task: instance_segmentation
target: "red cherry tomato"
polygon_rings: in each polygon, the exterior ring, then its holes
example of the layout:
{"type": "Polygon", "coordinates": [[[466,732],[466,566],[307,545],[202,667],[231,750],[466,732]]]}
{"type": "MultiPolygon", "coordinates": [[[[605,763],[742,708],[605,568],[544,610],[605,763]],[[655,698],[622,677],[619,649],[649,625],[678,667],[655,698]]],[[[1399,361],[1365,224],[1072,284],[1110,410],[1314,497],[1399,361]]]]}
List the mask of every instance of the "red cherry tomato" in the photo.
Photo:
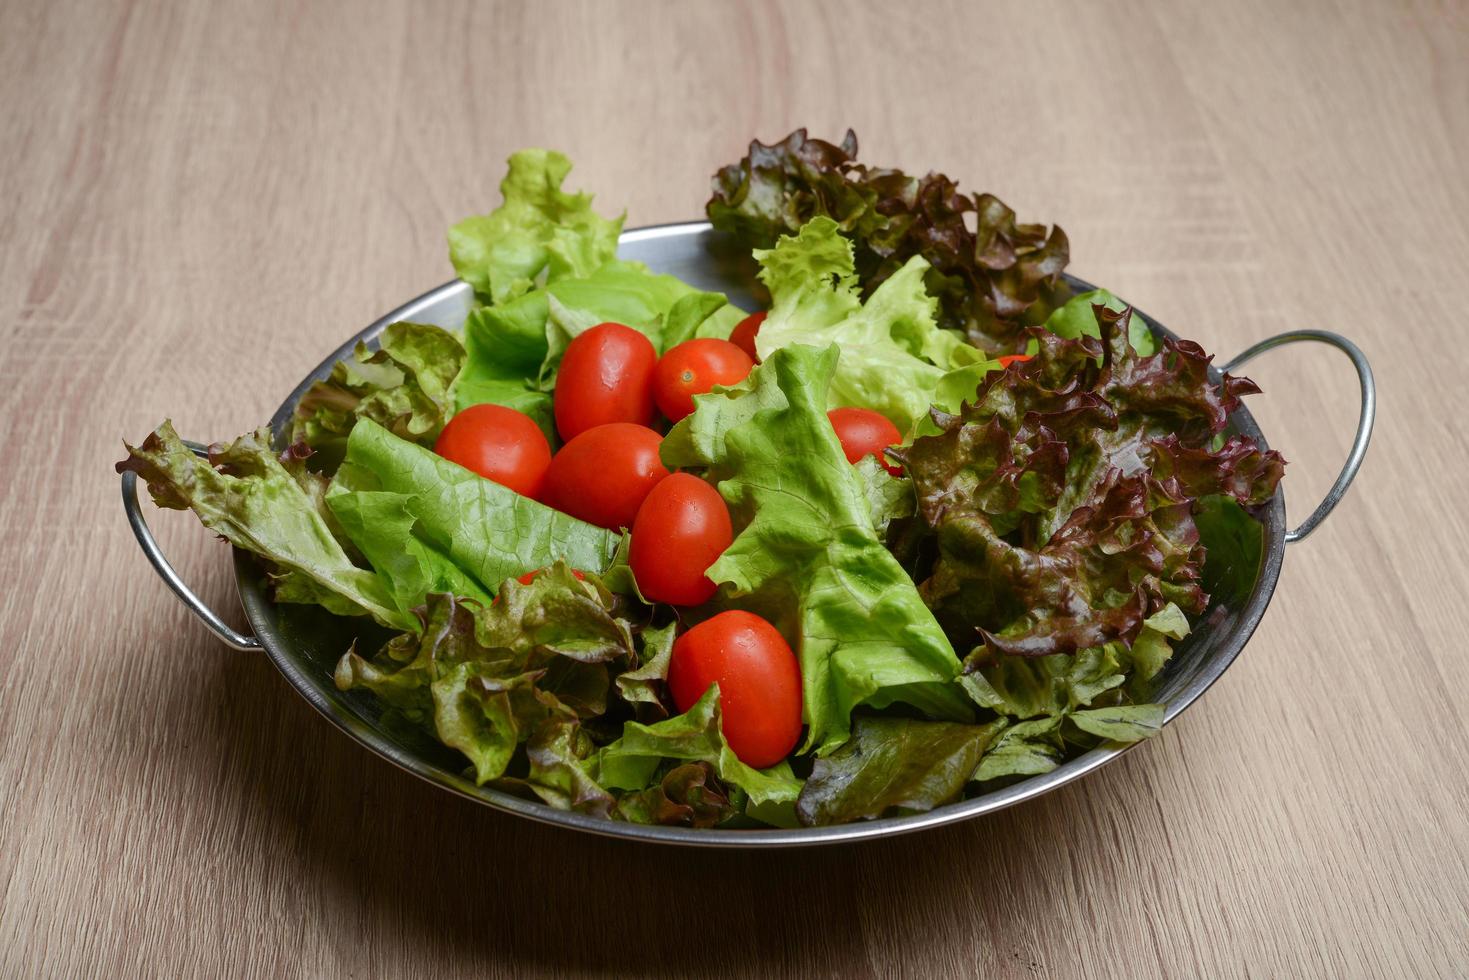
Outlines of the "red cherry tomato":
{"type": "Polygon", "coordinates": [[[587,330],[572,340],[563,355],[554,392],[554,413],[558,431],[566,441],[596,426],[616,422],[650,425],[654,418],[652,379],[657,353],[647,337],[630,327],[616,323],[604,323],[587,330]]]}
{"type": "Polygon", "coordinates": [[[628,561],[645,598],[684,606],[701,604],[712,597],[717,587],[704,573],[732,542],[732,527],[727,507],[718,492],[706,482],[688,473],[674,473],[658,483],[642,502],[633,525],[628,561]]]}
{"type": "Polygon", "coordinates": [[[742,349],[755,364],[760,362],[756,347],[755,340],[760,328],[767,316],[767,312],[761,311],[749,315],[736,326],[729,337],[729,341],[742,349]]]}
{"type": "Polygon", "coordinates": [[[567,442],[553,458],[546,472],[542,497],[544,503],[587,522],[612,530],[632,526],[639,507],[652,488],[669,474],[659,458],[660,434],[646,427],[629,423],[612,423],[591,428],[567,442]]]}
{"type": "Polygon", "coordinates": [[[746,764],[761,769],[783,760],[795,746],[801,731],[802,696],[800,671],[795,655],[780,633],[764,619],[744,611],[725,611],[693,627],[674,642],[668,672],[668,687],[679,712],[687,711],[715,683],[719,684],[723,733],[733,752],[746,764]]]}
{"type": "Polygon", "coordinates": [[[1013,354],[1011,355],[1004,355],[996,358],[997,362],[1004,368],[1013,363],[1019,363],[1027,361],[1031,358],[1031,355],[1025,354],[1013,354]]]}
{"type": "Polygon", "coordinates": [[[883,452],[886,447],[901,444],[901,435],[894,424],[880,413],[862,408],[845,407],[829,411],[828,415],[848,461],[854,464],[866,455],[874,455],[885,468],[895,476],[903,476],[903,470],[887,458],[883,452]]]}
{"type": "MultiPolygon", "coordinates": [[[[529,585],[539,576],[547,570],[543,567],[524,573],[516,579],[521,585],[529,585]]],[[[585,574],[579,570],[572,569],[571,573],[578,581],[585,581],[585,574]]]]}
{"type": "Polygon", "coordinates": [[[540,493],[544,476],[551,461],[549,444],[541,430],[527,415],[510,408],[489,403],[469,407],[453,416],[435,442],[434,449],[438,454],[482,476],[526,496],[535,497],[540,493]]]}
{"type": "Polygon", "coordinates": [[[709,392],[715,384],[731,385],[743,380],[754,366],[754,362],[743,349],[728,341],[704,338],[696,338],[679,344],[668,351],[658,360],[653,377],[653,394],[658,407],[669,420],[677,421],[694,411],[693,396],[709,392]]]}

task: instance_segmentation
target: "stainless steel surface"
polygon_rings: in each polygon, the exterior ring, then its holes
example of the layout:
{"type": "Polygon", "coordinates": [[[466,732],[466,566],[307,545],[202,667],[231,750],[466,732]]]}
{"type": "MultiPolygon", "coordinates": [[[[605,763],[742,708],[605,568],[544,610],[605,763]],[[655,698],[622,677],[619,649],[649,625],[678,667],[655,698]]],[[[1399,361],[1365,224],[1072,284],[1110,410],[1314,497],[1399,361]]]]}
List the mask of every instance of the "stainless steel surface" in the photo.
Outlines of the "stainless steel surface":
{"type": "MultiPolygon", "coordinates": [[[[136,474],[128,470],[122,474],[121,485],[124,509],[131,527],[145,555],[157,573],[186,606],[226,645],[241,652],[252,652],[261,650],[261,643],[255,637],[242,634],[231,628],[184,583],[163,554],[141,513],[136,474]]],[[[207,456],[207,450],[197,443],[187,442],[188,447],[200,456],[207,456]]]]}
{"type": "Polygon", "coordinates": [[[1360,407],[1358,424],[1352,447],[1338,476],[1316,509],[1297,527],[1286,532],[1284,538],[1286,545],[1302,540],[1310,534],[1339,503],[1362,465],[1370,440],[1376,416],[1376,395],[1375,382],[1368,359],[1353,342],[1333,332],[1321,330],[1300,330],[1279,334],[1256,343],[1225,364],[1220,370],[1231,372],[1265,351],[1289,344],[1306,341],[1323,343],[1341,350],[1351,361],[1358,376],[1360,388],[1360,407]]]}
{"type": "MultiPolygon", "coordinates": [[[[398,766],[434,784],[499,809],[542,822],[613,837],[685,845],[727,847],[782,847],[857,841],[922,830],[989,813],[1044,794],[1111,762],[1132,746],[1096,748],[1048,772],[927,813],[838,826],[787,830],[704,830],[619,823],[559,810],[475,784],[464,776],[464,760],[426,735],[414,736],[383,727],[378,703],[367,693],[338,691],[332,680],[333,665],[355,637],[368,649],[387,635],[360,620],[336,619],[317,607],[273,604],[260,563],[243,551],[234,554],[241,599],[257,637],[244,637],[227,628],[177,577],[159,553],[138,512],[130,474],[124,474],[124,499],[140,543],[165,581],[226,643],[238,649],[262,648],[300,694],[341,730],[398,766]]],[[[1240,652],[1265,612],[1278,580],[1286,539],[1283,491],[1259,512],[1262,528],[1258,555],[1228,559],[1211,555],[1205,577],[1246,583],[1238,588],[1218,588],[1194,632],[1180,645],[1162,676],[1157,698],[1166,704],[1165,724],[1177,717],[1218,678],[1240,652]]],[[[621,237],[620,254],[704,288],[722,290],[738,305],[753,309],[750,260],[702,222],[630,230],[621,237]]],[[[389,323],[408,319],[457,329],[472,304],[470,287],[454,280],[394,310],[342,345],[311,372],[281,405],[270,423],[278,440],[282,440],[297,402],[314,381],[323,377],[362,340],[371,344],[389,323]]],[[[1340,338],[1301,331],[1256,345],[1229,364],[1237,365],[1262,350],[1301,338],[1334,343],[1353,357],[1364,383],[1364,416],[1353,454],[1327,501],[1298,529],[1297,538],[1311,531],[1330,510],[1360,464],[1371,426],[1371,375],[1359,350],[1340,338]]],[[[1241,408],[1231,416],[1231,430],[1252,436],[1264,448],[1268,444],[1247,410],[1241,408]]],[[[1157,333],[1171,335],[1164,327],[1138,312],[1157,333]]],[[[1067,278],[1078,291],[1094,288],[1079,279],[1067,278]]]]}

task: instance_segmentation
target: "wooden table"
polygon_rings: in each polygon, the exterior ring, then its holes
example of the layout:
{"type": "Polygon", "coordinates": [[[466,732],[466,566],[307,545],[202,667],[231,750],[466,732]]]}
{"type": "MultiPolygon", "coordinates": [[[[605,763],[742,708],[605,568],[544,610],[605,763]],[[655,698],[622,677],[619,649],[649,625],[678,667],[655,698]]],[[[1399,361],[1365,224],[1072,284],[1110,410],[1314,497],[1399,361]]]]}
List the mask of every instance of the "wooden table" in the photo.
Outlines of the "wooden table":
{"type": "MultiPolygon", "coordinates": [[[[1463,3],[853,4],[119,3],[0,0],[0,403],[4,406],[0,626],[0,976],[301,975],[995,976],[1462,975],[1469,969],[1469,752],[1466,706],[1466,273],[1469,262],[1469,11],[1463,3]],[[637,225],[698,216],[711,172],[757,135],[769,139],[803,124],[831,137],[854,125],[868,161],[943,170],[1069,232],[1074,267],[1225,356],[1284,328],[1335,328],[1361,342],[1377,368],[1382,413],[1369,462],[1345,503],[1311,541],[1291,548],[1272,608],[1245,654],[1208,696],[1160,737],[1084,782],[994,817],[910,838],[809,852],[730,854],[636,847],[534,826],[428,788],[339,736],[262,659],[220,649],[153,576],[122,521],[111,462],[164,415],[197,439],[231,436],[257,425],[322,354],[395,303],[449,278],[443,234],[452,220],[494,206],[504,157],[524,144],[562,147],[578,164],[573,180],[637,225]]],[[[1250,369],[1267,391],[1252,407],[1292,464],[1286,486],[1298,519],[1336,475],[1355,422],[1356,384],[1346,360],[1326,349],[1289,349],[1250,369]]],[[[152,514],[167,551],[207,600],[239,620],[227,552],[185,515],[152,514]]]]}

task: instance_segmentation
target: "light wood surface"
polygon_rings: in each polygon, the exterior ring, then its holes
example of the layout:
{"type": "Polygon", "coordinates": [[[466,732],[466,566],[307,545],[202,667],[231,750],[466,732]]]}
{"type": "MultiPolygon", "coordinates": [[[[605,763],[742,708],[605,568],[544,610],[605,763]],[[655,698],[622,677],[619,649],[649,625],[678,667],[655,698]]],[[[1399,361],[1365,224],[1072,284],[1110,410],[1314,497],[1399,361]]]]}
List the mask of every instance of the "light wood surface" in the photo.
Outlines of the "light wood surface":
{"type": "MultiPolygon", "coordinates": [[[[1469,8],[1463,3],[806,3],[94,2],[0,1],[0,569],[0,976],[494,976],[622,973],[649,976],[1463,976],[1469,969],[1469,692],[1464,283],[1469,263],[1469,8]],[[1310,541],[1290,549],[1271,611],[1239,662],[1184,718],[1113,767],[1038,801],[952,829],[849,848],[749,855],[651,849],[532,826],[422,785],[330,729],[262,658],[229,653],[215,644],[150,572],[124,524],[111,463],[164,415],[195,439],[229,437],[259,424],[317,359],[383,311],[449,277],[443,233],[452,220],[493,206],[505,156],[525,144],[560,147],[578,163],[573,179],[634,225],[697,217],[715,167],[800,124],[831,136],[855,126],[866,161],[944,171],[1070,233],[1074,266],[1225,357],[1268,334],[1309,325],[1348,333],[1374,360],[1382,413],[1367,466],[1346,501],[1310,541]]],[[[1285,487],[1298,520],[1334,477],[1351,436],[1357,388],[1347,361],[1328,349],[1288,349],[1254,366],[1256,415],[1292,463],[1285,487]]],[[[239,625],[228,553],[189,517],[149,513],[184,577],[239,625]]]]}

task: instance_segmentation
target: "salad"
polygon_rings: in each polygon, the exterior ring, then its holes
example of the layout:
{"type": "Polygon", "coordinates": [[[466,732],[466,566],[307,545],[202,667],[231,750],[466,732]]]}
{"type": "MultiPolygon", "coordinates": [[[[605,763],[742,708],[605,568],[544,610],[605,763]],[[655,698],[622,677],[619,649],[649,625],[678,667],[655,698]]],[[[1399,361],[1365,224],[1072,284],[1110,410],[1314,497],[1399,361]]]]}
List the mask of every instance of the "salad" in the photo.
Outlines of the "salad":
{"type": "Polygon", "coordinates": [[[468,778],[556,806],[625,821],[705,827],[813,826],[926,810],[1051,768],[1096,745],[1140,740],[1160,729],[1165,708],[1152,699],[1161,671],[1207,605],[1206,543],[1247,537],[1285,462],[1226,427],[1249,379],[1211,380],[1199,345],[1160,337],[1107,291],[1072,295],[1062,275],[1070,247],[1061,229],[1022,223],[994,196],[962,194],[950,178],[859,165],[854,135],[835,145],[796,132],[717,172],[707,210],[714,226],[753,252],[766,309],[751,311],[615,254],[624,219],[597,214],[588,195],[563,189],[571,164],[558,152],[525,149],[510,158],[499,208],[449,229],[449,258],[477,301],[460,330],[396,322],[307,391],[287,433],[259,429],[196,458],[166,420],[117,466],[140,474],[159,506],[193,510],[207,527],[265,562],[278,603],[307,603],[393,631],[388,642],[342,652],[334,682],[376,700],[387,720],[420,728],[462,755],[468,778]]]}

